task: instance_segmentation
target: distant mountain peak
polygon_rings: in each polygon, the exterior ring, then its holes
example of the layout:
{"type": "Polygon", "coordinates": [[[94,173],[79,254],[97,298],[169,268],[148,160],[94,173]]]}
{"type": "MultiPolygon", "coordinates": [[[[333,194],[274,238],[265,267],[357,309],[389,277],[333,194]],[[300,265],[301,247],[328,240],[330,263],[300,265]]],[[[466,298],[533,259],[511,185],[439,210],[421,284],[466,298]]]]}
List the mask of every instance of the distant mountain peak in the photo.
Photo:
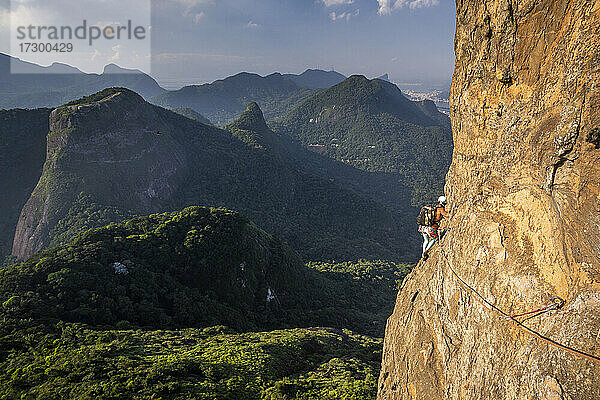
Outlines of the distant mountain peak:
{"type": "Polygon", "coordinates": [[[103,72],[105,74],[116,74],[114,73],[122,74],[126,73],[133,74],[138,74],[142,73],[139,70],[135,69],[128,69],[121,67],[116,64],[112,63],[105,65],[103,72]]]}
{"type": "Polygon", "coordinates": [[[83,72],[77,68],[70,65],[64,63],[54,62],[47,69],[53,73],[78,74],[83,74],[83,72]]]}
{"type": "Polygon", "coordinates": [[[262,111],[259,106],[256,102],[252,102],[247,105],[245,112],[230,126],[233,128],[257,132],[261,133],[269,130],[267,125],[262,111]]]}
{"type": "Polygon", "coordinates": [[[145,100],[137,93],[129,89],[121,87],[114,87],[112,88],[108,88],[89,96],[84,97],[66,104],[65,106],[81,106],[102,103],[115,99],[117,101],[126,101],[130,103],[145,103],[145,100]]]}
{"type": "Polygon", "coordinates": [[[390,82],[390,79],[388,74],[386,72],[385,74],[380,76],[377,78],[376,79],[382,80],[390,82]]]}
{"type": "Polygon", "coordinates": [[[358,74],[354,74],[347,78],[347,81],[364,82],[370,82],[370,80],[363,75],[358,74]]]}
{"type": "Polygon", "coordinates": [[[345,76],[335,71],[326,71],[318,69],[308,69],[299,75],[291,74],[282,75],[286,78],[301,86],[313,89],[323,89],[331,87],[345,80],[345,76]]]}

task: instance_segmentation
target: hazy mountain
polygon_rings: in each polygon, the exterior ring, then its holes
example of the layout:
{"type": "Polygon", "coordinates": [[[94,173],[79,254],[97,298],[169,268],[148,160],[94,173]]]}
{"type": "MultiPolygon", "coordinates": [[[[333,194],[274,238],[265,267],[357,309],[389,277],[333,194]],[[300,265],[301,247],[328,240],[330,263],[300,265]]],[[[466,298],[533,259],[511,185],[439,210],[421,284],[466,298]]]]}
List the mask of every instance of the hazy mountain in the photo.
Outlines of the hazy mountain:
{"type": "Polygon", "coordinates": [[[56,63],[46,67],[22,61],[0,53],[0,108],[22,108],[55,107],[75,99],[92,94],[107,87],[126,87],[139,93],[146,98],[165,92],[151,77],[139,71],[124,69],[112,64],[106,66],[102,74],[86,74],[75,68],[64,64],[56,63]],[[25,73],[11,73],[11,60],[18,66],[17,70],[25,73]]]}
{"type": "Polygon", "coordinates": [[[289,79],[278,73],[273,74],[263,77],[259,75],[250,73],[241,73],[209,84],[188,86],[178,90],[164,93],[151,99],[153,103],[170,109],[181,108],[191,108],[219,126],[228,123],[236,119],[244,110],[247,104],[251,102],[257,102],[263,110],[267,118],[272,118],[284,113],[294,105],[314,94],[313,90],[300,86],[289,79]]]}
{"type": "Polygon", "coordinates": [[[126,89],[113,88],[53,110],[50,119],[46,162],[39,183],[24,207],[17,228],[13,248],[14,256],[25,258],[45,247],[67,242],[80,231],[137,215],[182,208],[189,205],[223,206],[243,212],[261,225],[284,239],[303,256],[310,259],[346,259],[367,258],[406,259],[412,256],[410,244],[399,240],[403,227],[399,227],[395,216],[367,196],[302,167],[286,154],[304,152],[299,146],[295,152],[267,127],[259,108],[253,103],[237,122],[229,127],[230,132],[214,128],[145,102],[141,97],[126,89]]]}
{"type": "Polygon", "coordinates": [[[0,110],[0,186],[3,190],[0,190],[0,266],[6,256],[10,254],[16,226],[21,210],[40,178],[46,155],[46,136],[49,130],[49,109],[21,110],[0,110]]]}
{"type": "Polygon", "coordinates": [[[284,74],[283,76],[294,82],[300,86],[312,89],[325,89],[340,83],[344,81],[347,77],[335,71],[326,71],[315,69],[309,69],[299,75],[291,74],[284,74]]]}
{"type": "Polygon", "coordinates": [[[387,73],[377,78],[378,79],[383,80],[389,82],[390,82],[390,79],[388,74],[387,73]]]}
{"type": "Polygon", "coordinates": [[[190,108],[177,108],[171,110],[176,113],[197,121],[207,125],[212,125],[212,124],[208,119],[197,112],[190,108]]]}
{"type": "MultiPolygon", "coordinates": [[[[300,104],[285,115],[271,122],[275,130],[297,139],[306,147],[321,154],[346,163],[359,169],[388,175],[401,184],[411,188],[413,205],[432,200],[442,192],[445,175],[449,166],[453,147],[449,118],[438,111],[431,101],[415,102],[408,100],[396,86],[382,80],[369,80],[362,76],[352,76],[340,84],[319,93],[300,104]]],[[[387,197],[388,204],[401,202],[387,197]]]]}

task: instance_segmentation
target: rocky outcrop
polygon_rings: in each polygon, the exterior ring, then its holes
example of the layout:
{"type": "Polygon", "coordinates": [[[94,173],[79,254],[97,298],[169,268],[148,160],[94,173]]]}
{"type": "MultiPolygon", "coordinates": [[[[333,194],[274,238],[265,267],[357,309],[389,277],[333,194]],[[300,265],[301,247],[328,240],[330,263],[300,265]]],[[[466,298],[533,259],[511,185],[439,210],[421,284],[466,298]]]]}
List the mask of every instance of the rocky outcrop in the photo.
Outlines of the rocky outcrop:
{"type": "Polygon", "coordinates": [[[453,209],[449,232],[442,245],[436,246],[429,261],[419,264],[402,286],[393,315],[388,319],[378,399],[600,399],[600,364],[565,351],[532,336],[487,310],[459,284],[450,267],[490,303],[512,315],[546,305],[554,295],[566,300],[563,308],[531,318],[524,324],[552,340],[600,357],[600,152],[597,141],[600,120],[600,5],[597,1],[457,0],[456,66],[451,93],[451,104],[455,149],[445,188],[453,209]]]}
{"type": "Polygon", "coordinates": [[[116,221],[132,215],[161,209],[171,203],[171,199],[182,179],[180,171],[186,163],[183,146],[169,135],[169,127],[156,114],[154,108],[133,92],[126,89],[108,89],[93,96],[53,110],[50,116],[50,131],[47,141],[47,154],[42,176],[22,211],[15,235],[12,254],[23,259],[46,247],[63,234],[67,240],[81,229],[92,227],[87,224],[91,218],[95,225],[116,221]]]}
{"type": "Polygon", "coordinates": [[[298,161],[305,158],[303,149],[297,144],[279,138],[269,129],[257,104],[251,103],[246,112],[225,130],[201,123],[148,103],[135,93],[124,88],[112,88],[55,109],[51,114],[46,159],[42,175],[20,215],[11,253],[22,260],[43,249],[66,243],[83,231],[133,217],[198,205],[225,207],[245,213],[263,227],[280,235],[307,259],[355,259],[360,255],[374,259],[410,254],[405,250],[415,248],[398,239],[401,235],[395,215],[369,196],[328,178],[334,169],[329,167],[318,174],[298,161]]]}

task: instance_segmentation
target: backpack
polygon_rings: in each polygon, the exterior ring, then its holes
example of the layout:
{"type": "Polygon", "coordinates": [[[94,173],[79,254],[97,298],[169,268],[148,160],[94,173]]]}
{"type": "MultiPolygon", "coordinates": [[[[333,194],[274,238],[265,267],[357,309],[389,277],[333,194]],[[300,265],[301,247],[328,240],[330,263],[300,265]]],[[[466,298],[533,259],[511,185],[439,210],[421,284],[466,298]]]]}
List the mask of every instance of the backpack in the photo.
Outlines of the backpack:
{"type": "Polygon", "coordinates": [[[430,226],[433,224],[437,208],[437,205],[433,206],[423,206],[421,209],[419,214],[417,218],[417,224],[420,226],[430,226]]]}

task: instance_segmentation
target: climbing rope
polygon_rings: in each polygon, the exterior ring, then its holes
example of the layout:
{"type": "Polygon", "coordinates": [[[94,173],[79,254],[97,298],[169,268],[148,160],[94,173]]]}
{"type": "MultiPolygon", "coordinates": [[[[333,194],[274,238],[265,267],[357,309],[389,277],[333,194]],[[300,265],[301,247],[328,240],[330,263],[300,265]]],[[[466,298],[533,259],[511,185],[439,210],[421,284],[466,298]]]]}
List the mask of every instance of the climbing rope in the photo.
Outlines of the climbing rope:
{"type": "Polygon", "coordinates": [[[520,321],[516,317],[539,313],[544,313],[552,310],[561,308],[564,304],[564,300],[557,297],[551,299],[553,304],[551,304],[538,310],[517,315],[510,315],[488,301],[478,292],[460,277],[453,268],[445,253],[444,248],[441,246],[441,252],[449,268],[460,284],[469,294],[473,298],[487,309],[503,319],[514,323],[516,327],[537,338],[553,346],[576,355],[580,356],[600,364],[600,357],[585,352],[560,343],[550,338],[544,336],[538,332],[524,325],[523,322],[530,318],[520,321]]]}
{"type": "Polygon", "coordinates": [[[519,317],[530,315],[530,316],[520,321],[524,322],[530,319],[548,312],[559,309],[563,307],[565,302],[562,298],[558,297],[554,297],[550,299],[552,303],[544,307],[531,311],[519,314],[503,317],[504,320],[510,320],[519,317]],[[532,316],[531,314],[536,314],[532,316]]]}

